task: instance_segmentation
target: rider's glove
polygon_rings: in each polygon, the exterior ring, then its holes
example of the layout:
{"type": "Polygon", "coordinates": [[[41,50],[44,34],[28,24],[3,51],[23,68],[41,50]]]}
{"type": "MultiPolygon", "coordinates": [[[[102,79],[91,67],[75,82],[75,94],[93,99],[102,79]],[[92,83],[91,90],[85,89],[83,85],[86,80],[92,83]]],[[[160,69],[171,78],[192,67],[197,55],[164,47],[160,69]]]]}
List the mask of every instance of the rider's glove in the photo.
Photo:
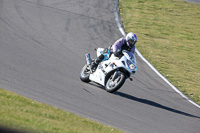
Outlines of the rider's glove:
{"type": "Polygon", "coordinates": [[[117,57],[121,56],[120,55],[120,53],[118,52],[114,52],[114,55],[117,57]]]}
{"type": "Polygon", "coordinates": [[[119,58],[121,58],[123,55],[123,53],[119,52],[114,52],[114,55],[119,58]]]}

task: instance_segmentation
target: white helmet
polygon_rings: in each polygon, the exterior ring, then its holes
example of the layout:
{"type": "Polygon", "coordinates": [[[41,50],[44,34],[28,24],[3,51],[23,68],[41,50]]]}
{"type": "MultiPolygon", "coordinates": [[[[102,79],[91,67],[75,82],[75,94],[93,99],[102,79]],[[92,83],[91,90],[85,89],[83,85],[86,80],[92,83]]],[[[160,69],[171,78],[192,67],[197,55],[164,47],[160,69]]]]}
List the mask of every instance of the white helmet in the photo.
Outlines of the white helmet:
{"type": "Polygon", "coordinates": [[[134,46],[137,41],[137,37],[136,34],[135,34],[131,32],[126,35],[127,46],[129,46],[131,48],[134,46]]]}

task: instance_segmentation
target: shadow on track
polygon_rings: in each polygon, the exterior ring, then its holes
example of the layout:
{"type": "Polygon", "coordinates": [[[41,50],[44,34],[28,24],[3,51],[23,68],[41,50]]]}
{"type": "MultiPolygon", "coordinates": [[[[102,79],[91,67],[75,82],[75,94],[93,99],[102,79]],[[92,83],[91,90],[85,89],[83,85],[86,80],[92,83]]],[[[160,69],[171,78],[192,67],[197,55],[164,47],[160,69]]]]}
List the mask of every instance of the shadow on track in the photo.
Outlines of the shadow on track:
{"type": "Polygon", "coordinates": [[[116,92],[112,94],[118,95],[125,98],[139,102],[145,104],[159,108],[165,110],[175,113],[183,115],[190,117],[196,118],[200,119],[200,117],[186,113],[172,108],[165,106],[162,105],[158,103],[148,100],[140,98],[135,97],[128,94],[127,94],[120,92],[116,92]]]}
{"type": "MultiPolygon", "coordinates": [[[[118,92],[119,91],[112,93],[112,94],[120,96],[124,98],[125,98],[135,101],[145,104],[159,108],[165,110],[175,113],[186,116],[200,119],[200,117],[198,116],[197,116],[187,113],[171,108],[160,104],[149,100],[135,97],[128,94],[122,93],[124,92],[118,92]]],[[[102,85],[90,82],[91,83],[87,83],[93,86],[95,86],[106,91],[104,87],[102,85]]],[[[85,90],[84,87],[83,89],[85,90]]]]}

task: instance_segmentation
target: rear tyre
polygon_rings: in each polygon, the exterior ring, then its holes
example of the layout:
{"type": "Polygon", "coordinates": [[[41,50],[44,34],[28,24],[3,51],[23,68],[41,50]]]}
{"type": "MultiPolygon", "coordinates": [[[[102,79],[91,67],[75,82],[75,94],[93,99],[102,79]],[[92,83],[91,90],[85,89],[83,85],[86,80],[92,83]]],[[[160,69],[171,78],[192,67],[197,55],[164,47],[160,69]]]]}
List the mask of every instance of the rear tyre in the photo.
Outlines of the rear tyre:
{"type": "Polygon", "coordinates": [[[123,84],[125,83],[126,77],[124,73],[122,72],[120,72],[117,77],[113,80],[112,80],[114,73],[110,75],[106,82],[106,86],[105,87],[106,91],[111,93],[115,92],[120,89],[123,84]]]}
{"type": "Polygon", "coordinates": [[[89,80],[90,72],[88,65],[86,64],[82,69],[80,73],[80,78],[82,81],[87,83],[91,81],[89,80]]]}

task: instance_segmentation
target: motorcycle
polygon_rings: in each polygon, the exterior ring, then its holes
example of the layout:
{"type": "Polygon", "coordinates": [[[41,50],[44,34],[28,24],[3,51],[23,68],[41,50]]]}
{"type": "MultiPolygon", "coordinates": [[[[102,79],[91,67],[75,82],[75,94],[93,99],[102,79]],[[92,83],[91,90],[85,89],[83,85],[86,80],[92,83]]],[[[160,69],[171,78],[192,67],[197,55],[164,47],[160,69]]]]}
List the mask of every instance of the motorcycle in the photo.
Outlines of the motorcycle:
{"type": "MultiPolygon", "coordinates": [[[[97,83],[105,87],[106,91],[111,93],[115,92],[120,89],[125,82],[128,77],[132,82],[132,80],[131,76],[135,74],[137,70],[137,67],[135,55],[133,53],[126,50],[122,50],[123,56],[119,57],[114,56],[114,54],[111,54],[110,59],[108,53],[104,54],[104,58],[105,57],[103,61],[99,63],[95,70],[91,68],[91,65],[94,60],[91,60],[90,54],[86,54],[86,62],[87,62],[82,69],[80,73],[80,78],[82,81],[87,83],[92,81],[93,82],[97,83]]],[[[105,48],[99,48],[95,51],[97,51],[97,57],[101,55],[103,53],[104,49],[105,48]]]]}

